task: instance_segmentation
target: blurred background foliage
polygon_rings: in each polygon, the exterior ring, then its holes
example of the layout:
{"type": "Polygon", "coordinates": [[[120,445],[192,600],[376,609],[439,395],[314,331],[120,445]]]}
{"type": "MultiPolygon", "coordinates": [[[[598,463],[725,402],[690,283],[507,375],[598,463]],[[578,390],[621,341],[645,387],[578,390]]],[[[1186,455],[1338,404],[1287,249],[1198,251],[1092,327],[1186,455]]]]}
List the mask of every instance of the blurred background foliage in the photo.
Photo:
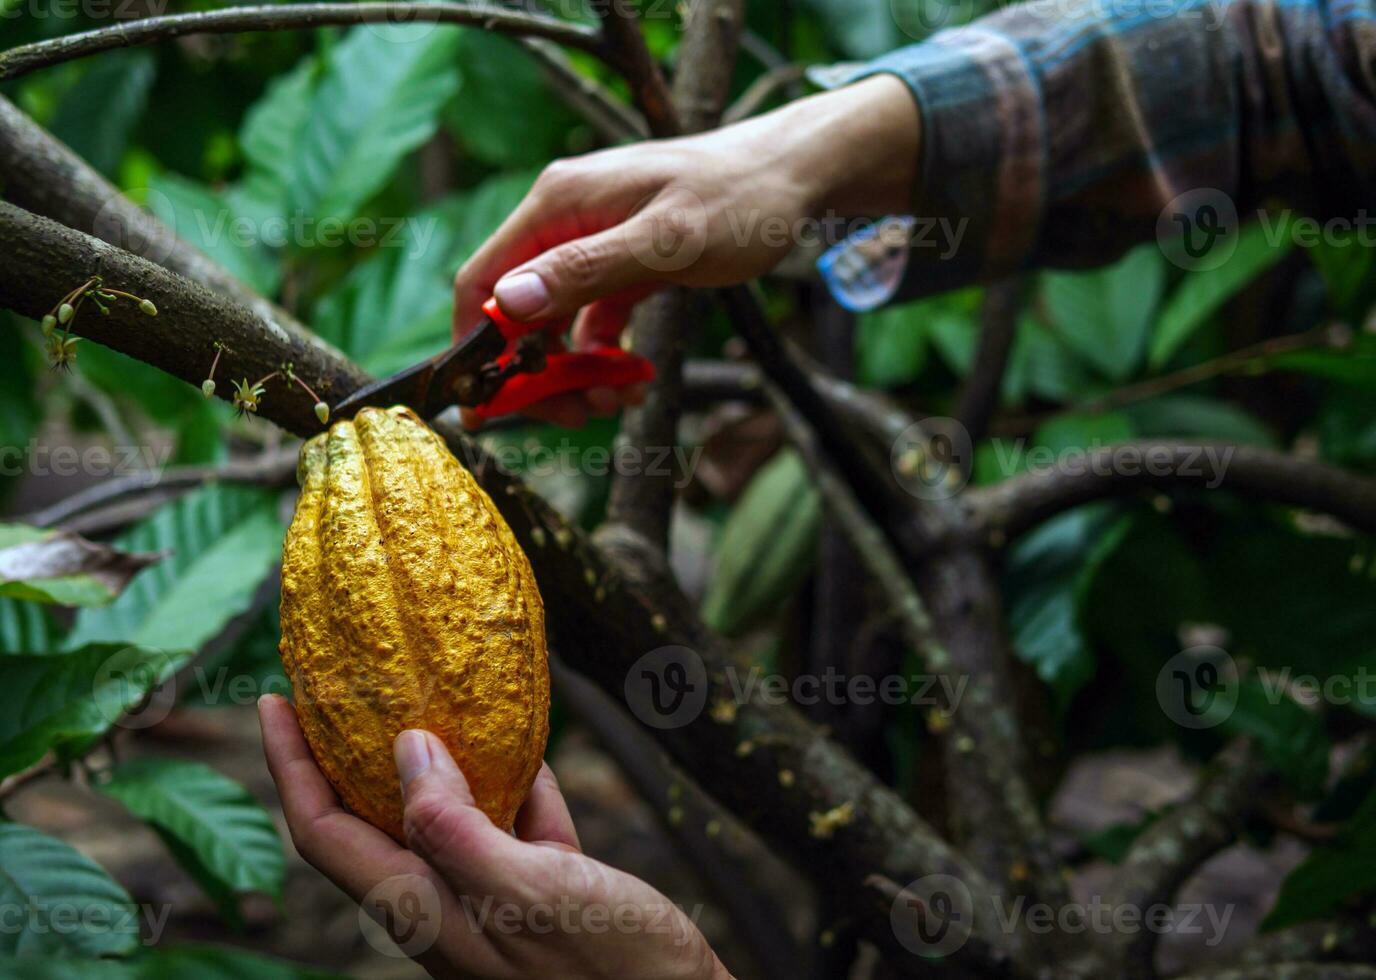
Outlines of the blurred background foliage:
{"type": "MultiPolygon", "coordinates": [[[[479,32],[427,25],[196,38],[105,55],[41,72],[0,90],[188,240],[376,373],[391,372],[443,347],[448,335],[453,271],[505,217],[548,160],[594,149],[598,140],[515,43],[479,32]],[[343,244],[326,240],[330,223],[354,235],[343,244]]],[[[1168,722],[1154,696],[1158,669],[1197,634],[1218,638],[1243,665],[1325,677],[1372,670],[1376,625],[1371,544],[1313,519],[1215,494],[1183,492],[1083,507],[1045,524],[1011,548],[1003,576],[1016,651],[1048,689],[1055,716],[1045,766],[1094,748],[1172,744],[1194,758],[1234,733],[1253,733],[1296,795],[1345,828],[1290,875],[1270,919],[1277,926],[1325,912],[1376,886],[1376,808],[1370,752],[1330,773],[1334,741],[1368,729],[1376,703],[1309,708],[1259,695],[1249,680],[1233,716],[1220,730],[1192,733],[1168,722]]],[[[1145,245],[1100,270],[1029,275],[993,435],[978,445],[973,480],[984,485],[1018,474],[1039,451],[1066,452],[1134,438],[1181,437],[1285,448],[1365,473],[1376,472],[1376,336],[1369,328],[1373,251],[1361,243],[1304,248],[1254,227],[1229,261],[1209,272],[1183,272],[1145,245]],[[1344,329],[1341,349],[1322,341],[1333,324],[1344,329]]],[[[106,760],[112,719],[189,664],[270,686],[278,678],[275,574],[288,491],[212,483],[141,514],[127,530],[110,521],[91,530],[126,551],[171,553],[107,605],[73,610],[0,596],[0,776],[52,757],[152,827],[233,928],[245,893],[283,894],[282,849],[267,813],[242,786],[198,762],[172,758],[106,760]],[[129,649],[139,689],[105,683],[99,672],[116,649],[129,649]]],[[[825,516],[807,473],[766,417],[739,407],[694,413],[687,431],[705,450],[674,524],[675,567],[713,625],[740,641],[741,657],[792,672],[806,665],[825,516]]],[[[274,451],[282,439],[263,422],[233,420],[227,406],[120,354],[84,344],[73,379],[45,369],[34,325],[0,313],[0,447],[108,444],[158,447],[169,466],[215,463],[274,451]]],[[[929,416],[949,415],[974,355],[984,291],[969,289],[859,316],[838,368],[929,416]]],[[[871,57],[980,12],[977,5],[879,0],[752,1],[738,92],[781,58],[808,65],[871,57]]],[[[197,947],[139,951],[138,929],[97,934],[0,936],[0,954],[32,956],[12,976],[153,978],[213,968],[215,976],[307,976],[305,969],[197,947]]],[[[523,424],[483,435],[560,507],[590,527],[603,518],[608,480],[577,466],[588,450],[610,448],[616,425],[600,422],[576,433],[523,424]],[[562,451],[572,467],[540,465],[562,451]]],[[[37,829],[0,824],[0,898],[28,891],[116,911],[130,906],[130,894],[80,853],[37,829]]],[[[892,784],[913,793],[930,717],[903,705],[888,708],[860,753],[892,784]]],[[[781,328],[817,350],[824,297],[814,284],[778,280],[767,285],[781,328]]],[[[103,25],[101,20],[30,12],[22,0],[0,0],[6,47],[103,25]]],[[[85,484],[20,471],[0,476],[0,494],[12,522],[85,484]]],[[[647,0],[650,44],[670,64],[679,38],[674,5],[647,0]]],[[[726,324],[705,314],[694,356],[734,356],[726,324]]],[[[864,595],[853,644],[884,643],[885,611],[864,595]]],[[[232,702],[220,690],[191,685],[179,696],[184,709],[232,702]]],[[[625,94],[596,62],[572,54],[575,67],[625,94]]],[[[1113,853],[1150,821],[1116,832],[1113,853]]],[[[173,2],[172,13],[220,6],[173,2]]]]}

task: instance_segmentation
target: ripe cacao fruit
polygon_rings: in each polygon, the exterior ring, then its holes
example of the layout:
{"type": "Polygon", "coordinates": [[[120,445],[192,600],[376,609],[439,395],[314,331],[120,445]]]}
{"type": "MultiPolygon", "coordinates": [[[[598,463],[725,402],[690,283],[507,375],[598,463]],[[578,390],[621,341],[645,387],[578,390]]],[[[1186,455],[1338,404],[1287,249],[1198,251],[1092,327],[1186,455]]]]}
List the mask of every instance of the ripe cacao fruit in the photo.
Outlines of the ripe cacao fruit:
{"type": "Polygon", "coordinates": [[[509,829],[538,772],[548,736],[549,681],[543,606],[529,562],[491,500],[436,435],[409,408],[365,409],[305,444],[297,470],[302,490],[285,543],[282,574],[281,656],[294,690],[298,718],[318,765],[352,811],[402,841],[402,801],[391,748],[395,736],[407,728],[426,728],[444,741],[467,778],[479,807],[500,827],[509,829]]]}

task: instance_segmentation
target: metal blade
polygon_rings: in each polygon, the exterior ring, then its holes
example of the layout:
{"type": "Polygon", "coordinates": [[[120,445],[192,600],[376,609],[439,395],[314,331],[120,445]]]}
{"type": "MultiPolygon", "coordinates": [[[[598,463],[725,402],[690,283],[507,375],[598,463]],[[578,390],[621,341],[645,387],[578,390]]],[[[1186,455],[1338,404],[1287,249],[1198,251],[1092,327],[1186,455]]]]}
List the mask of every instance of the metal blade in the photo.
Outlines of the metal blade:
{"type": "Polygon", "coordinates": [[[366,407],[388,408],[399,404],[409,406],[424,418],[430,418],[452,404],[471,404],[463,398],[470,386],[475,391],[481,386],[465,385],[464,378],[480,378],[483,367],[496,359],[505,348],[505,341],[498,327],[491,320],[485,319],[456,345],[436,356],[393,375],[360,388],[332,409],[334,418],[349,419],[366,407]]]}

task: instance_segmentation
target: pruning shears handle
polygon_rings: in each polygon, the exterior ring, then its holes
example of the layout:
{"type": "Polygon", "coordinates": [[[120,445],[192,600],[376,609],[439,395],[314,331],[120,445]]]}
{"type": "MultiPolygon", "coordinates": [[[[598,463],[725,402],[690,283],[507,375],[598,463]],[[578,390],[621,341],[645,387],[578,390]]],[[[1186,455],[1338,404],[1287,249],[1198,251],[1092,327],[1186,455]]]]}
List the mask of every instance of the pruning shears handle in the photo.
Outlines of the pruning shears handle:
{"type": "MultiPolygon", "coordinates": [[[[559,351],[546,353],[543,371],[511,374],[492,398],[474,407],[475,413],[483,419],[517,413],[537,403],[558,395],[602,387],[617,389],[654,380],[654,365],[643,357],[610,346],[592,350],[575,352],[559,351]]],[[[494,297],[483,306],[484,315],[498,326],[507,341],[507,349],[496,361],[503,370],[517,357],[516,344],[531,333],[556,331],[564,325],[550,322],[524,323],[513,320],[503,314],[494,297]]]]}

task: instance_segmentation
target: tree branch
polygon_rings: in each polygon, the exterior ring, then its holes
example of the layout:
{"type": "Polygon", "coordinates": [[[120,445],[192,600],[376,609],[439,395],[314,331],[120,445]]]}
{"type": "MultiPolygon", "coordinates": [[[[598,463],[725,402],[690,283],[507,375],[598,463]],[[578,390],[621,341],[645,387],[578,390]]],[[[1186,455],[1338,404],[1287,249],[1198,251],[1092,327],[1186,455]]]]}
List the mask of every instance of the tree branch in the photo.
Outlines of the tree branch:
{"type": "Polygon", "coordinates": [[[338,357],[339,352],[295,321],[286,311],[262,297],[203,254],[177,237],[168,227],[124,197],[113,185],[6,99],[0,95],[0,173],[3,177],[3,197],[12,204],[96,237],[197,282],[250,308],[274,332],[338,357]]]}
{"type": "Polygon", "coordinates": [[[663,137],[677,135],[680,131],[680,124],[669,88],[662,72],[646,44],[635,10],[619,0],[598,0],[593,6],[600,20],[604,48],[610,59],[630,85],[633,100],[645,116],[652,136],[663,137]]]}
{"type": "Polygon", "coordinates": [[[297,462],[297,448],[269,452],[257,457],[231,460],[224,463],[175,467],[161,472],[149,471],[106,480],[73,494],[46,508],[18,517],[19,522],[39,527],[58,525],[80,514],[128,496],[160,491],[195,488],[209,481],[274,485],[294,479],[297,462]]]}
{"type": "Polygon", "coordinates": [[[16,47],[0,55],[0,81],[10,81],[37,70],[115,49],[134,47],[190,35],[243,33],[365,24],[438,23],[471,26],[506,34],[543,38],[608,59],[600,33],[587,27],[545,16],[515,11],[486,3],[464,3],[453,0],[439,0],[424,3],[387,2],[282,4],[270,6],[232,7],[209,11],[147,18],[16,47]]]}
{"type": "MultiPolygon", "coordinates": [[[[1143,831],[1130,847],[1109,888],[1109,905],[1134,909],[1140,916],[1155,905],[1171,902],[1176,892],[1203,862],[1233,842],[1251,810],[1257,806],[1267,770],[1249,742],[1243,739],[1224,749],[1206,771],[1192,795],[1143,831]]],[[[1152,929],[1119,932],[1109,937],[1117,948],[1116,966],[1121,977],[1154,977],[1153,959],[1159,934],[1152,929]]]]}
{"type": "Polygon", "coordinates": [[[749,835],[660,752],[651,737],[616,702],[594,684],[552,657],[550,665],[556,696],[569,705],[576,718],[591,731],[680,846],[689,865],[707,883],[727,913],[736,934],[748,943],[760,975],[771,980],[795,980],[803,973],[804,961],[784,914],[754,888],[748,876],[769,858],[756,838],[749,835]]]}
{"type": "Polygon", "coordinates": [[[613,144],[644,139],[649,133],[645,118],[615,97],[600,83],[578,71],[558,46],[539,39],[521,38],[519,42],[538,63],[549,79],[553,82],[555,93],[590,123],[605,142],[613,144]]]}
{"type": "Polygon", "coordinates": [[[967,431],[972,445],[983,439],[998,405],[1009,356],[1015,339],[1022,292],[1022,279],[1013,279],[991,285],[985,294],[980,335],[972,368],[966,378],[954,416],[967,431]]]}
{"type": "MultiPolygon", "coordinates": [[[[699,0],[692,8],[680,51],[680,62],[669,107],[658,104],[663,83],[632,14],[614,2],[601,13],[608,43],[639,76],[633,82],[641,108],[656,135],[701,131],[716,124],[726,100],[738,49],[743,0],[699,0]]],[[[624,444],[657,451],[676,445],[682,404],[682,367],[695,299],[687,289],[670,287],[639,306],[630,330],[632,349],[655,364],[656,380],[647,393],[644,404],[626,411],[619,436],[624,444]]],[[[666,472],[663,476],[620,474],[613,480],[608,519],[638,533],[660,548],[667,548],[676,474],[666,472]]]]}
{"type": "Polygon", "coordinates": [[[1130,494],[1145,489],[1165,490],[1180,487],[1223,489],[1240,495],[1328,513],[1360,531],[1376,533],[1376,480],[1354,475],[1328,465],[1261,448],[1215,443],[1150,442],[1142,441],[1095,449],[1053,466],[1032,471],[966,494],[963,502],[973,515],[973,528],[992,544],[1003,544],[1054,515],[1091,501],[1130,494]]]}

